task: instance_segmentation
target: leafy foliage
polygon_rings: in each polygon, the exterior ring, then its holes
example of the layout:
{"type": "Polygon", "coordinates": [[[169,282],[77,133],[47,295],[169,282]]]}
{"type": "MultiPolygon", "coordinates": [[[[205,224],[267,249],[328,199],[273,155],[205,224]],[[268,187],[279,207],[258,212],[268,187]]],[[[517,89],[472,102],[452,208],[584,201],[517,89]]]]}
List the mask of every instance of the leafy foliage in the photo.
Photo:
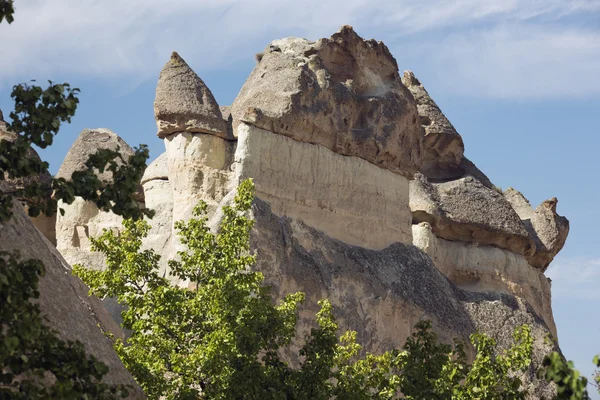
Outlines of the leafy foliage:
{"type": "MultiPolygon", "coordinates": [[[[553,352],[545,357],[543,363],[544,369],[540,370],[540,373],[547,381],[556,383],[557,393],[556,399],[563,400],[589,400],[590,398],[587,389],[588,380],[575,369],[572,361],[567,362],[561,354],[557,352],[553,352]]],[[[596,355],[592,361],[598,367],[600,367],[600,358],[596,355]]]]}
{"type": "Polygon", "coordinates": [[[108,371],[107,367],[92,356],[86,355],[81,342],[66,342],[58,339],[55,333],[43,324],[39,306],[30,300],[39,298],[38,285],[39,279],[44,273],[44,266],[38,260],[19,261],[18,255],[0,251],[0,366],[0,398],[5,399],[114,399],[128,396],[124,386],[110,386],[101,381],[108,371]]]}
{"type": "Polygon", "coordinates": [[[14,19],[13,15],[15,11],[14,8],[14,4],[13,0],[0,0],[0,22],[1,24],[5,18],[10,25],[14,20],[14,19]]]}
{"type": "Polygon", "coordinates": [[[240,185],[233,206],[224,206],[222,222],[218,234],[211,233],[207,225],[206,204],[201,202],[196,208],[190,221],[176,223],[181,241],[188,249],[179,253],[180,261],[169,260],[173,278],[188,283],[186,288],[172,285],[158,270],[159,257],[152,249],[142,250],[142,240],[150,229],[145,221],[126,221],[120,235],[106,229],[99,238],[92,239],[92,249],[106,255],[107,270],[100,271],[77,266],[73,269],[97,296],[116,296],[126,307],[123,313],[124,327],[133,333],[127,342],[117,341],[115,347],[127,367],[152,399],[201,399],[389,399],[397,397],[401,391],[406,399],[518,399],[523,397],[515,372],[529,366],[532,343],[529,327],[523,326],[515,332],[515,346],[495,357],[495,340],[476,333],[471,339],[478,353],[473,365],[467,365],[464,346],[439,344],[429,321],[420,322],[402,350],[390,351],[380,355],[368,354],[363,356],[354,331],[348,331],[338,338],[338,327],[331,304],[326,300],[321,300],[314,327],[299,350],[297,367],[285,362],[281,355],[294,339],[299,307],[304,299],[304,293],[289,294],[278,305],[274,305],[268,287],[263,285],[263,274],[251,269],[256,257],[249,252],[249,239],[253,221],[246,216],[253,202],[253,183],[249,179],[240,185]]]}

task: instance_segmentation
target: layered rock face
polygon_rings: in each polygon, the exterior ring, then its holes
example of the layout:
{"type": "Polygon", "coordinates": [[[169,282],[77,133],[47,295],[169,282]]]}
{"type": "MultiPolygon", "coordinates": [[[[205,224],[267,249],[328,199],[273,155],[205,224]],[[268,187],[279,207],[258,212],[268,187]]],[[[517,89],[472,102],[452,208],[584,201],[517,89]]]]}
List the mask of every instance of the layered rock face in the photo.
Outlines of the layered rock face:
{"type": "MultiPolygon", "coordinates": [[[[417,321],[430,318],[443,340],[462,339],[480,329],[508,346],[513,329],[523,323],[531,324],[535,338],[534,360],[537,366],[550,348],[544,339],[548,333],[557,336],[551,309],[550,284],[543,272],[567,239],[568,221],[556,214],[555,201],[547,201],[534,211],[522,195],[509,191],[501,194],[478,168],[465,157],[463,140],[412,73],[399,74],[396,61],[383,43],[361,38],[347,25],[331,37],[313,42],[295,37],[272,41],[231,107],[220,107],[205,84],[176,53],[161,71],[154,105],[159,137],[164,139],[166,152],[150,165],[142,181],[146,206],[157,210],[146,245],[165,257],[173,257],[179,248],[173,223],[188,218],[199,199],[209,203],[209,224],[215,230],[221,218],[220,207],[231,202],[241,179],[254,178],[257,196],[252,212],[256,222],[251,239],[252,248],[258,252],[258,266],[278,297],[300,289],[308,294],[300,331],[308,330],[319,299],[326,297],[332,301],[343,328],[356,329],[367,351],[378,351],[401,346],[417,321]]],[[[531,374],[525,377],[536,399],[552,390],[531,374]]]]}

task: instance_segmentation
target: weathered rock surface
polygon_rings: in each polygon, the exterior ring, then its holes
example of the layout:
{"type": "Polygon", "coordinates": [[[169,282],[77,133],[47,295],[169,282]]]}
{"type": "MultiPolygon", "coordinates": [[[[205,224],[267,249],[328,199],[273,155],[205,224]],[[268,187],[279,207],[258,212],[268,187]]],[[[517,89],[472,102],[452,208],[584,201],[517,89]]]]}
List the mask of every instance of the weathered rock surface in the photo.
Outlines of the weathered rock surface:
{"type": "MultiPolygon", "coordinates": [[[[151,226],[147,237],[144,242],[146,248],[154,249],[160,254],[165,254],[160,250],[170,249],[173,226],[173,197],[172,188],[168,176],[168,158],[166,153],[162,153],[159,157],[152,162],[147,168],[141,182],[143,187],[145,199],[145,205],[147,208],[155,211],[154,217],[148,221],[151,226]]],[[[167,270],[168,256],[164,255],[159,262],[162,273],[167,270]]]]}
{"type": "MultiPolygon", "coordinates": [[[[115,133],[108,129],[102,128],[96,129],[84,129],[71,147],[59,169],[56,175],[57,178],[63,178],[70,181],[72,173],[76,171],[85,170],[86,168],[85,164],[90,156],[100,149],[105,149],[117,151],[122,155],[125,160],[134,154],[133,149],[115,133]]],[[[109,170],[97,175],[101,181],[111,182],[112,178],[112,174],[109,170]]]]}
{"type": "Polygon", "coordinates": [[[123,334],[107,313],[97,298],[88,296],[88,288],[77,278],[72,275],[70,266],[53,246],[33,225],[20,205],[15,205],[13,218],[6,223],[0,225],[0,251],[19,251],[22,259],[38,259],[45,265],[46,275],[41,278],[39,289],[40,293],[39,302],[42,313],[47,319],[48,325],[56,331],[63,340],[77,340],[82,342],[88,354],[93,355],[109,367],[109,372],[105,379],[106,383],[131,385],[130,398],[135,400],[145,398],[140,388],[126,369],[113,349],[111,341],[100,330],[111,332],[117,337],[123,337],[123,334]]]}
{"type": "Polygon", "coordinates": [[[288,38],[274,41],[266,48],[263,56],[242,88],[231,109],[235,134],[240,121],[303,142],[319,144],[339,154],[362,158],[378,166],[409,177],[421,166],[423,132],[419,122],[416,104],[410,93],[401,82],[396,61],[383,43],[372,40],[365,40],[358,36],[351,27],[345,26],[330,38],[321,39],[315,42],[297,38],[288,38]]]}
{"type": "Polygon", "coordinates": [[[241,122],[238,128],[238,144],[235,157],[236,174],[241,178],[253,177],[256,187],[257,195],[269,203],[277,215],[284,215],[300,220],[334,238],[350,244],[372,249],[382,249],[396,242],[412,243],[411,222],[412,218],[408,204],[409,186],[407,178],[378,167],[358,157],[341,156],[320,145],[298,142],[282,135],[278,135],[241,122]]]}
{"type": "Polygon", "coordinates": [[[207,133],[227,138],[227,127],[215,98],[205,84],[198,76],[177,53],[173,52],[170,59],[161,71],[156,91],[156,96],[154,104],[154,110],[158,128],[158,137],[163,138],[170,134],[178,132],[207,133]]]}
{"type": "Polygon", "coordinates": [[[497,191],[486,186],[473,176],[469,176],[445,182],[434,183],[418,172],[410,183],[410,207],[413,212],[413,223],[427,222],[431,224],[433,231],[438,237],[449,240],[458,240],[496,246],[526,256],[532,255],[535,250],[533,242],[523,223],[508,201],[497,191]]]}
{"type": "Polygon", "coordinates": [[[461,166],[464,150],[464,144],[461,137],[433,100],[420,82],[411,71],[405,71],[401,81],[412,94],[416,102],[421,125],[424,129],[425,135],[423,142],[423,158],[421,172],[429,178],[442,179],[461,177],[464,172],[461,166]]]}
{"type": "MultiPolygon", "coordinates": [[[[104,229],[121,229],[122,218],[112,213],[101,212],[94,203],[77,197],[73,203],[68,205],[60,201],[58,207],[64,209],[64,215],[58,214],[56,224],[56,244],[57,248],[70,265],[81,264],[88,267],[99,269],[103,267],[103,258],[101,253],[91,252],[89,237],[98,237],[104,229]]],[[[72,173],[86,168],[85,163],[91,155],[100,149],[118,150],[126,161],[134,153],[131,147],[116,134],[108,129],[84,129],[67,154],[56,176],[70,180],[72,173]]],[[[112,178],[112,174],[109,170],[97,175],[102,181],[109,182],[112,178]]]]}
{"type": "MultiPolygon", "coordinates": [[[[14,190],[18,190],[23,189],[30,185],[39,185],[48,188],[42,193],[43,198],[38,200],[47,201],[52,194],[51,188],[52,178],[48,172],[43,173],[22,178],[10,178],[5,174],[4,179],[7,184],[9,189],[14,190]]],[[[56,215],[48,216],[41,214],[38,217],[30,217],[34,224],[53,245],[56,245],[56,236],[55,231],[56,215]]],[[[17,135],[7,130],[6,125],[2,118],[1,109],[0,111],[0,141],[5,140],[12,142],[17,139],[17,135]]],[[[30,147],[27,152],[26,157],[40,162],[40,157],[34,149],[30,147]]],[[[19,198],[21,204],[25,207],[25,211],[27,211],[29,199],[19,198]]]]}
{"type": "MultiPolygon", "coordinates": [[[[531,326],[534,339],[533,366],[522,378],[531,391],[533,400],[552,393],[552,388],[536,378],[535,373],[545,355],[554,349],[546,343],[546,336],[552,332],[526,301],[517,296],[494,291],[474,292],[459,289],[440,273],[429,256],[413,246],[397,243],[379,251],[348,245],[306,225],[302,221],[274,214],[267,203],[258,198],[253,207],[253,216],[256,222],[251,238],[252,248],[257,251],[257,268],[264,273],[277,298],[299,290],[306,292],[307,297],[301,313],[299,338],[313,326],[315,313],[318,309],[317,301],[327,297],[332,303],[342,331],[349,329],[358,330],[358,340],[369,351],[377,353],[393,348],[400,348],[420,319],[431,320],[442,341],[449,343],[455,338],[465,340],[476,330],[484,332],[498,340],[502,349],[512,345],[512,331],[525,322],[531,326]]],[[[472,349],[466,349],[472,357],[472,349]]],[[[289,359],[295,361],[292,352],[289,359]]]]}
{"type": "MultiPolygon", "coordinates": [[[[252,213],[256,221],[250,244],[258,253],[258,267],[278,298],[300,289],[308,294],[306,306],[301,313],[300,335],[310,329],[319,298],[331,299],[343,328],[355,329],[366,350],[377,352],[402,345],[417,321],[429,317],[442,340],[463,339],[478,329],[499,340],[501,346],[508,347],[513,329],[525,322],[532,326],[534,338],[534,367],[524,376],[534,398],[551,395],[552,388],[535,378],[535,369],[551,348],[545,343],[546,334],[556,335],[551,306],[549,281],[543,275],[543,266],[560,250],[568,232],[568,221],[556,215],[554,201],[547,202],[533,211],[525,199],[500,193],[484,173],[464,156],[462,139],[414,76],[405,74],[405,88],[400,79],[396,62],[383,43],[362,39],[348,26],[331,37],[314,42],[293,37],[271,42],[231,107],[219,107],[206,85],[176,54],[164,68],[157,89],[156,118],[167,151],[149,166],[142,181],[147,206],[157,212],[145,245],[163,255],[162,269],[181,247],[174,230],[174,221],[189,219],[199,199],[207,203],[210,228],[216,230],[222,216],[219,208],[231,203],[240,180],[252,177],[257,191],[252,213]]],[[[92,226],[120,227],[120,222],[78,203],[70,221],[71,231],[61,235],[81,247],[92,226]]]]}
{"type": "Polygon", "coordinates": [[[452,282],[460,288],[470,292],[482,292],[505,293],[524,299],[535,312],[544,322],[553,335],[557,337],[556,327],[552,316],[550,283],[540,270],[532,267],[524,256],[496,247],[458,241],[448,241],[437,237],[433,232],[431,226],[426,221],[413,226],[413,243],[430,256],[437,269],[441,272],[452,282]]]}
{"type": "Polygon", "coordinates": [[[528,370],[519,375],[523,385],[528,392],[528,399],[532,400],[556,398],[556,387],[545,380],[537,378],[537,371],[541,368],[544,357],[552,351],[561,351],[558,347],[548,340],[549,332],[546,326],[535,313],[524,298],[510,296],[503,293],[487,292],[475,292],[463,291],[461,299],[466,311],[470,316],[476,330],[485,333],[496,340],[500,349],[507,349],[514,341],[512,334],[514,329],[526,324],[531,328],[531,334],[534,339],[532,355],[532,362],[528,370]]]}
{"type": "Polygon", "coordinates": [[[534,210],[527,199],[519,192],[511,187],[504,192],[504,196],[511,204],[523,221],[535,243],[536,248],[535,253],[530,257],[529,262],[536,267],[545,270],[564,245],[569,231],[569,221],[564,217],[557,214],[556,207],[558,200],[554,197],[543,202],[534,210]]]}

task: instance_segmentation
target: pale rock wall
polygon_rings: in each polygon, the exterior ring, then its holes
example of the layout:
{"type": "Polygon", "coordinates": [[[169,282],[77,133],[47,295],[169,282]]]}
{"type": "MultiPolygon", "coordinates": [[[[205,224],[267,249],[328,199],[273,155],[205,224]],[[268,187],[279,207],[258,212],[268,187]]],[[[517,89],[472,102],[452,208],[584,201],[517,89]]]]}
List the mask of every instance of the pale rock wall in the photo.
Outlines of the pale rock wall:
{"type": "Polygon", "coordinates": [[[90,237],[97,237],[101,235],[104,229],[117,231],[121,229],[122,225],[122,217],[116,215],[111,212],[106,212],[100,211],[94,203],[90,201],[86,201],[77,196],[72,204],[66,204],[59,200],[58,208],[64,210],[64,216],[57,212],[56,231],[57,240],[56,247],[70,265],[80,264],[89,268],[98,269],[102,269],[104,265],[104,259],[101,253],[91,252],[91,246],[90,237]]]}
{"type": "MultiPolygon", "coordinates": [[[[173,225],[172,219],[174,206],[172,188],[168,176],[168,159],[166,153],[162,153],[156,160],[149,165],[145,172],[141,182],[144,191],[145,205],[148,209],[154,210],[155,214],[152,219],[147,221],[151,227],[144,242],[144,248],[153,249],[159,254],[168,254],[171,244],[173,225]]],[[[167,270],[168,257],[165,256],[160,258],[159,265],[161,274],[167,270]]]]}
{"type": "Polygon", "coordinates": [[[238,146],[235,154],[236,172],[239,180],[249,177],[253,178],[256,186],[256,196],[270,203],[274,214],[300,220],[334,238],[349,244],[371,249],[382,249],[396,242],[412,243],[411,222],[412,218],[408,203],[409,185],[406,177],[374,165],[358,157],[344,156],[335,153],[323,146],[300,142],[241,122],[238,128],[238,146]]]}
{"type": "Polygon", "coordinates": [[[523,298],[544,321],[554,336],[558,337],[552,313],[550,282],[539,269],[533,268],[527,261],[525,257],[500,248],[489,246],[457,241],[449,241],[439,238],[434,234],[430,225],[426,222],[412,226],[413,234],[413,243],[431,257],[434,264],[448,279],[461,289],[471,292],[489,292],[504,293],[523,298]]]}
{"type": "Polygon", "coordinates": [[[171,218],[172,225],[170,246],[161,253],[163,258],[177,258],[177,252],[184,249],[178,238],[175,223],[182,220],[187,221],[192,217],[194,208],[201,199],[208,204],[208,215],[211,216],[217,211],[219,202],[230,192],[234,189],[232,178],[232,173],[230,169],[235,149],[235,143],[210,134],[182,132],[166,136],[164,140],[168,167],[169,181],[172,193],[173,210],[171,218]]]}

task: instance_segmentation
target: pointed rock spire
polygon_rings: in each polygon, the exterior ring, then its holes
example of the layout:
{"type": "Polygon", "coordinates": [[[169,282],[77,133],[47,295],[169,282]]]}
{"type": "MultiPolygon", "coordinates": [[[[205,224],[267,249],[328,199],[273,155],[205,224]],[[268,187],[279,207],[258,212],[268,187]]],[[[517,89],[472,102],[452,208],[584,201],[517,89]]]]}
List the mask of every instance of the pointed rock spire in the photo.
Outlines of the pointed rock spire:
{"type": "Polygon", "coordinates": [[[409,89],[416,101],[420,121],[425,131],[425,137],[423,143],[423,161],[422,172],[429,178],[455,178],[464,174],[461,166],[464,150],[463,140],[453,126],[430,96],[421,83],[411,71],[405,71],[401,82],[409,89]]]}
{"type": "Polygon", "coordinates": [[[155,116],[158,128],[158,137],[163,138],[170,134],[180,132],[204,133],[212,134],[227,138],[227,124],[223,119],[219,106],[210,90],[200,78],[177,53],[173,52],[170,59],[161,71],[156,90],[156,96],[154,104],[155,116]]]}

